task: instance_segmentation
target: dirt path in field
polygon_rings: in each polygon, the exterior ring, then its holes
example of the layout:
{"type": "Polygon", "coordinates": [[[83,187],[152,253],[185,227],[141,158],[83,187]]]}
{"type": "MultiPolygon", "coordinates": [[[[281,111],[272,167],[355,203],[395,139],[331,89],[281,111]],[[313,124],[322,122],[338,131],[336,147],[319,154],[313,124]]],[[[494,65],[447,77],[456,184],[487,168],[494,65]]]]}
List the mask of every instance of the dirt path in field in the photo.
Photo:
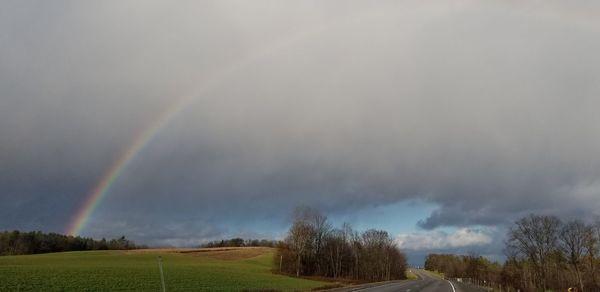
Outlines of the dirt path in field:
{"type": "Polygon", "coordinates": [[[172,248],[144,249],[127,251],[127,253],[172,253],[188,255],[190,256],[205,257],[222,260],[241,260],[256,257],[264,254],[271,253],[275,250],[274,248],[262,247],[225,247],[223,248],[172,248]]]}

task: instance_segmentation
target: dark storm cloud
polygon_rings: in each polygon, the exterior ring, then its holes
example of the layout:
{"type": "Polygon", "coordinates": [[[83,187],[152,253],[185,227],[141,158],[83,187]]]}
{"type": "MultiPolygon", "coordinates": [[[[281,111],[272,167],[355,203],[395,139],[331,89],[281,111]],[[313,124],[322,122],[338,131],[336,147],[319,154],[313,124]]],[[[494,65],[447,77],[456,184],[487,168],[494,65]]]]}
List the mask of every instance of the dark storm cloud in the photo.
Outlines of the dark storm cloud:
{"type": "Polygon", "coordinates": [[[184,244],[191,240],[252,232],[263,226],[284,226],[288,211],[298,204],[315,205],[331,213],[349,213],[353,210],[418,198],[440,207],[418,223],[423,228],[505,224],[528,212],[597,215],[600,167],[596,152],[600,149],[599,80],[600,26],[591,3],[572,3],[524,1],[499,3],[459,2],[349,2],[345,1],[183,2],[178,6],[141,1],[49,4],[5,3],[0,11],[0,157],[0,197],[3,201],[0,228],[62,230],[76,208],[134,137],[180,97],[196,93],[197,99],[164,127],[119,177],[94,214],[87,233],[101,236],[126,231],[138,239],[159,244],[184,244]],[[220,76],[215,85],[203,91],[206,80],[220,76]],[[234,231],[225,226],[243,226],[234,231]]]}

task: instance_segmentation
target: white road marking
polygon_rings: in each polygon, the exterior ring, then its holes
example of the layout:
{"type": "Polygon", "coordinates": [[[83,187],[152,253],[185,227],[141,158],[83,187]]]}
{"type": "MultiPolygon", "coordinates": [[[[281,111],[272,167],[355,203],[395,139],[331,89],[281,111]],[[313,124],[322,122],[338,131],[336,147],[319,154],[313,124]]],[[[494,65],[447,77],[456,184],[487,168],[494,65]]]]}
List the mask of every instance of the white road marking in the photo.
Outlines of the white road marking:
{"type": "Polygon", "coordinates": [[[452,283],[452,282],[448,280],[447,280],[449,284],[450,282],[451,288],[452,288],[453,292],[456,292],[455,288],[452,283]]]}

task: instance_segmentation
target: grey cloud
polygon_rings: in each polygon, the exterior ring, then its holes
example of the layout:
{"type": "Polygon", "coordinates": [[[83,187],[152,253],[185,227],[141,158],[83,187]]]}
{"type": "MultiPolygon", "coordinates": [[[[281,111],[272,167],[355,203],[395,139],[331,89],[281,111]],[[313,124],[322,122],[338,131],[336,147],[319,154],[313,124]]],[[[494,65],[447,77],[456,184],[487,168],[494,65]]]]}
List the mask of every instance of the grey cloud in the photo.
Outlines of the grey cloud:
{"type": "MultiPolygon", "coordinates": [[[[598,210],[596,201],[600,162],[595,155],[600,145],[599,87],[600,71],[598,31],[600,26],[589,3],[542,3],[527,1],[499,3],[449,2],[383,2],[375,4],[322,1],[241,3],[225,1],[187,2],[179,5],[133,2],[61,3],[42,8],[26,4],[3,4],[0,14],[0,160],[0,198],[7,202],[0,214],[0,228],[33,228],[61,230],[80,202],[133,138],[179,98],[197,92],[196,100],[164,127],[119,177],[96,212],[89,234],[102,235],[117,230],[130,230],[138,239],[174,245],[163,235],[148,235],[148,230],[184,222],[203,222],[184,226],[199,238],[241,231],[220,230],[219,221],[258,226],[270,220],[281,228],[290,209],[299,204],[316,205],[330,213],[349,213],[357,209],[419,198],[440,207],[418,224],[424,228],[505,224],[529,212],[594,214],[598,210]],[[203,91],[205,82],[238,63],[240,67],[220,77],[216,85],[203,91]]],[[[165,227],[164,234],[181,233],[174,242],[186,242],[184,233],[165,227]]]]}
{"type": "Polygon", "coordinates": [[[461,228],[450,232],[438,230],[433,231],[405,233],[396,235],[396,242],[401,249],[406,253],[409,264],[413,266],[422,266],[427,255],[432,253],[436,253],[483,256],[491,260],[502,262],[506,259],[503,252],[504,246],[504,235],[506,231],[505,227],[495,228],[470,227],[468,228],[461,228]]]}
{"type": "Polygon", "coordinates": [[[401,249],[408,250],[432,250],[460,248],[475,246],[489,245],[493,240],[491,234],[493,230],[478,229],[472,228],[460,228],[455,231],[450,233],[442,231],[424,232],[418,232],[406,234],[400,234],[396,236],[396,242],[401,249]]]}

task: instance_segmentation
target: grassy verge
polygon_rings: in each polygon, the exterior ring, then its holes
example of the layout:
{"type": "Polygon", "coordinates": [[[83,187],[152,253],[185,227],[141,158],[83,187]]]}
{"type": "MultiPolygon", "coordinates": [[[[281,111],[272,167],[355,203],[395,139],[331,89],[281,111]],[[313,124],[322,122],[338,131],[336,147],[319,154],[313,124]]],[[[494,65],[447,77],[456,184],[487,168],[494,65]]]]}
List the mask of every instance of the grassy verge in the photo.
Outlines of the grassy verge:
{"type": "Polygon", "coordinates": [[[161,287],[157,256],[162,256],[167,291],[240,291],[246,289],[253,291],[265,290],[282,291],[309,290],[329,284],[323,282],[271,274],[273,252],[268,250],[259,255],[246,258],[242,257],[226,258],[215,256],[210,253],[195,254],[181,253],[154,250],[145,252],[101,251],[55,253],[51,254],[0,257],[0,291],[159,291],[161,287]]]}
{"type": "Polygon", "coordinates": [[[424,271],[435,277],[441,278],[444,279],[445,277],[444,273],[441,273],[437,271],[423,270],[424,271]]]}
{"type": "Polygon", "coordinates": [[[409,280],[415,280],[419,278],[409,269],[407,269],[406,272],[406,278],[409,280]]]}

